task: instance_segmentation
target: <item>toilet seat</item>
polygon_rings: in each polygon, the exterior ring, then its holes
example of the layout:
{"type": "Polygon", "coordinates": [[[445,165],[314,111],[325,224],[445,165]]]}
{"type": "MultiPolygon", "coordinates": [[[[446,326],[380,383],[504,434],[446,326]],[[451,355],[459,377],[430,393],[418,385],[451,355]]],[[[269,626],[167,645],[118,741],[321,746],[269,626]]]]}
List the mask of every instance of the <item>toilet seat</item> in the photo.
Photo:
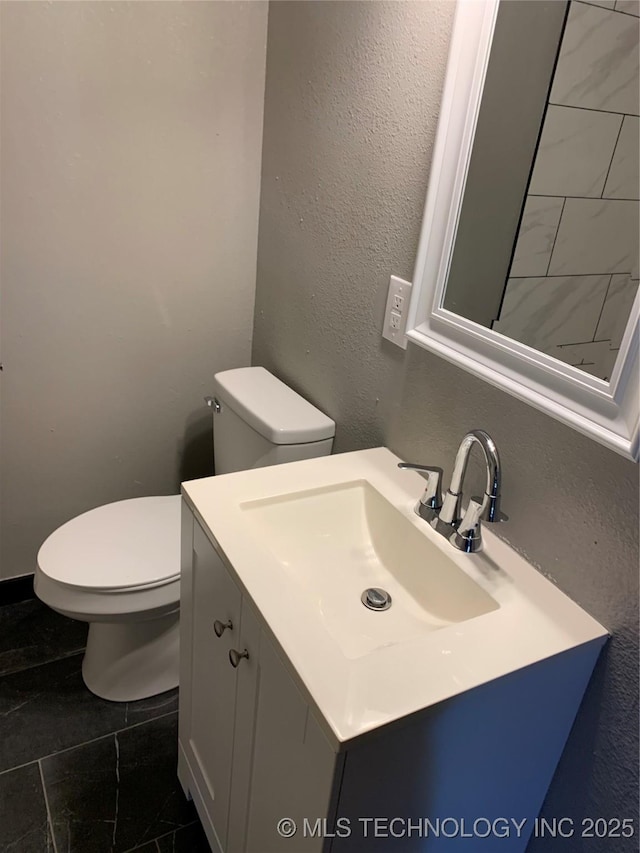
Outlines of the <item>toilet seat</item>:
{"type": "Polygon", "coordinates": [[[111,701],[133,701],[172,689],[178,684],[179,642],[181,495],[129,499],[97,507],[71,520],[53,532],[39,550],[33,588],[41,600],[56,611],[71,618],[89,622],[87,644],[82,666],[83,679],[92,693],[111,701]]]}
{"type": "Polygon", "coordinates": [[[39,571],[50,580],[69,588],[95,594],[105,593],[114,594],[147,590],[173,583],[180,577],[180,537],[181,495],[171,495],[129,499],[97,507],[72,519],[53,532],[41,546],[37,559],[39,571]]]}

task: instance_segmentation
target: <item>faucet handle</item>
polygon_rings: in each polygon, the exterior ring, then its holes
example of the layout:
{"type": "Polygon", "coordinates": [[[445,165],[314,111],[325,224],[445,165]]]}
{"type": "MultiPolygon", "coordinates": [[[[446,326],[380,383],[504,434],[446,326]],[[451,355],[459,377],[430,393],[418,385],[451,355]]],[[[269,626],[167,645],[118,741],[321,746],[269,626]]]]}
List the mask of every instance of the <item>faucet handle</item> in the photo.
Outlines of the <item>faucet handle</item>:
{"type": "Polygon", "coordinates": [[[419,472],[425,472],[442,474],[442,469],[438,467],[425,465],[403,461],[398,463],[397,467],[401,469],[411,470],[415,470],[419,472]]]}
{"type": "Polygon", "coordinates": [[[442,505],[441,483],[443,471],[440,467],[428,466],[405,462],[400,462],[397,467],[406,470],[414,470],[426,474],[426,485],[423,494],[415,507],[415,511],[423,520],[430,521],[437,516],[442,505]]]}
{"type": "Polygon", "coordinates": [[[450,542],[457,548],[468,553],[478,552],[482,547],[481,530],[481,519],[485,508],[482,504],[472,498],[469,503],[462,519],[457,529],[450,537],[450,542]]]}

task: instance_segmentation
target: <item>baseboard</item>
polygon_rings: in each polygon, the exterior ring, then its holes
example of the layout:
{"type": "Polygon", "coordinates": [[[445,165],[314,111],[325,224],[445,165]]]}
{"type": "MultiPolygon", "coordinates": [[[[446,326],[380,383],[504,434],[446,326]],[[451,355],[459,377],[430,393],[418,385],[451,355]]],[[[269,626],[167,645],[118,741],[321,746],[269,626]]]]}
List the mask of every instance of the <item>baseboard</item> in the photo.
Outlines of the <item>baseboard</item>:
{"type": "Polygon", "coordinates": [[[35,593],[33,587],[33,575],[26,575],[18,577],[0,580],[0,606],[19,602],[35,598],[35,593]]]}

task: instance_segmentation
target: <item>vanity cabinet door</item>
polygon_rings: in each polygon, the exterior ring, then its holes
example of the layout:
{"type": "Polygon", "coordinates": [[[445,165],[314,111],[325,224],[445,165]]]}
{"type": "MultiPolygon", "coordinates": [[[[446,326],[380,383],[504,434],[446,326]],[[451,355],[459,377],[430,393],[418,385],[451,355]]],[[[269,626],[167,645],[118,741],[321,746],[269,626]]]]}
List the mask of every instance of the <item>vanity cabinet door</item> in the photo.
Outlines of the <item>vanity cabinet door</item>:
{"type": "Polygon", "coordinates": [[[290,848],[297,853],[320,853],[324,840],[318,836],[304,837],[302,820],[308,817],[312,823],[329,815],[336,770],[342,759],[334,753],[283,661],[279,656],[249,598],[243,598],[232,577],[198,523],[184,507],[181,615],[180,776],[184,789],[192,793],[212,849],[224,853],[279,853],[290,848]],[[278,820],[292,817],[300,828],[293,843],[277,835],[278,820]],[[229,660],[229,651],[248,655],[229,660]]]}
{"type": "Polygon", "coordinates": [[[241,660],[238,667],[237,682],[235,725],[233,747],[233,761],[226,853],[244,853],[246,848],[247,810],[252,781],[252,769],[254,734],[258,688],[261,678],[261,645],[263,637],[259,620],[253,609],[247,600],[243,598],[241,618],[241,650],[249,649],[249,658],[241,660]]]}
{"type": "Polygon", "coordinates": [[[192,632],[191,709],[188,746],[197,783],[222,849],[227,848],[227,828],[232,770],[234,727],[238,673],[247,660],[241,660],[238,669],[232,666],[229,659],[230,650],[241,645],[240,636],[241,594],[198,523],[194,523],[192,567],[192,632]]]}
{"type": "Polygon", "coordinates": [[[320,853],[326,846],[319,830],[316,834],[304,830],[305,817],[311,827],[331,817],[331,805],[335,781],[340,776],[342,760],[331,748],[313,714],[272,644],[263,632],[260,650],[260,677],[256,703],[251,785],[246,820],[246,843],[242,853],[282,853],[288,849],[297,853],[320,853]],[[293,819],[298,827],[295,836],[288,841],[277,833],[278,822],[284,818],[293,819]]]}

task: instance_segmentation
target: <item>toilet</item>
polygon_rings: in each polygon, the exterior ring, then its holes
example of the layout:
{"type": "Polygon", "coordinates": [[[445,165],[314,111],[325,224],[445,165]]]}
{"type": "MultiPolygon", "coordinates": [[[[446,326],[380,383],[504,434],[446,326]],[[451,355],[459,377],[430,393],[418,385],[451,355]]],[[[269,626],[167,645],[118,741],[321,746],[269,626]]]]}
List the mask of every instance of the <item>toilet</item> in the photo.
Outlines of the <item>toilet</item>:
{"type": "MultiPolygon", "coordinates": [[[[35,595],[47,605],[65,616],[90,623],[82,668],[83,681],[94,694],[111,701],[134,701],[164,692],[178,685],[181,495],[132,498],[97,507],[65,523],[48,537],[39,550],[34,582],[35,595]]],[[[261,366],[224,371],[214,376],[214,398],[207,398],[214,411],[213,446],[216,475],[325,455],[331,452],[335,428],[334,422],[261,366]]]]}

